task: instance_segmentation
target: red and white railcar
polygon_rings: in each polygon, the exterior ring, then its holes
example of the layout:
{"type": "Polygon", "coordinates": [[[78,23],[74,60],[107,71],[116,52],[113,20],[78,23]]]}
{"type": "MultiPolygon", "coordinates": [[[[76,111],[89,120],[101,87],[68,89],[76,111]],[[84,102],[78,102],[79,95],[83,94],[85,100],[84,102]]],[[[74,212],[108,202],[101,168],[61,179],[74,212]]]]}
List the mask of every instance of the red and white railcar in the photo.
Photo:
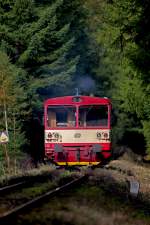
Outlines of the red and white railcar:
{"type": "Polygon", "coordinates": [[[107,159],[111,156],[111,140],[110,136],[111,128],[110,122],[111,112],[111,101],[107,98],[103,98],[87,96],[80,96],[71,96],[59,97],[47,99],[44,103],[44,113],[45,135],[45,155],[52,161],[58,165],[95,165],[99,164],[102,160],[107,159]]]}

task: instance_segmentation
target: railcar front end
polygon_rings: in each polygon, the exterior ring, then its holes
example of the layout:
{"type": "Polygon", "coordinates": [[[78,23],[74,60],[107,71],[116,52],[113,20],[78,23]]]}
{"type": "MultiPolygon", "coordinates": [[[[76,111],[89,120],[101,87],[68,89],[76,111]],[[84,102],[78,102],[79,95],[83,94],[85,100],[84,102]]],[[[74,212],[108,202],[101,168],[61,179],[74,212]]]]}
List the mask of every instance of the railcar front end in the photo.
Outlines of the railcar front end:
{"type": "Polygon", "coordinates": [[[63,97],[52,98],[45,101],[44,106],[45,142],[45,153],[46,157],[56,164],[59,165],[95,165],[99,164],[102,160],[107,159],[111,156],[111,140],[110,135],[111,129],[110,125],[111,107],[110,99],[104,98],[85,96],[67,96],[63,97]]]}

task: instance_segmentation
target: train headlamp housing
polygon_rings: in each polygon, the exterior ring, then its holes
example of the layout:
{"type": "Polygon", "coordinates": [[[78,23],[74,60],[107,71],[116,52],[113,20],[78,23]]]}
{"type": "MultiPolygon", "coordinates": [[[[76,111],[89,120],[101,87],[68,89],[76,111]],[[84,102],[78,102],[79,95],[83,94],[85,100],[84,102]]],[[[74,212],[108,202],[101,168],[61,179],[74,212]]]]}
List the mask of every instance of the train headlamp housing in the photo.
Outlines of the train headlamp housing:
{"type": "Polygon", "coordinates": [[[102,140],[109,140],[109,132],[105,131],[100,131],[102,132],[98,131],[96,134],[96,136],[99,141],[102,140]]]}
{"type": "Polygon", "coordinates": [[[104,133],[104,138],[107,139],[108,137],[108,133],[104,133]]]}
{"type": "Polygon", "coordinates": [[[101,133],[99,132],[97,132],[97,138],[100,139],[101,139],[101,133]]]}
{"type": "Polygon", "coordinates": [[[52,136],[53,136],[51,132],[49,132],[47,136],[49,137],[47,138],[52,138],[52,136]]]}

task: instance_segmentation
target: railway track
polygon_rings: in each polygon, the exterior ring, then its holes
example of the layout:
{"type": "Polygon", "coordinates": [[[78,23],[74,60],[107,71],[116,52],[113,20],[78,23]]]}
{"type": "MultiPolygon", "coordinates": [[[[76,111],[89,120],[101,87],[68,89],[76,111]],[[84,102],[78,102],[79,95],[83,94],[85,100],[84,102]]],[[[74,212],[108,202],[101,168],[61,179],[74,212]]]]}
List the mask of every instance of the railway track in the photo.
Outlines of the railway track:
{"type": "Polygon", "coordinates": [[[27,185],[27,181],[24,181],[20,182],[13,184],[5,186],[0,188],[0,195],[1,195],[10,191],[16,190],[17,189],[25,185],[26,183],[27,185]]]}
{"type": "MultiPolygon", "coordinates": [[[[16,190],[32,186],[35,184],[40,183],[38,184],[42,183],[53,180],[53,179],[57,174],[56,175],[56,170],[52,170],[51,172],[47,172],[47,170],[45,173],[31,176],[29,175],[21,177],[7,181],[9,182],[3,186],[0,186],[0,196],[1,196],[8,193],[14,191],[18,191],[16,190]]],[[[59,177],[59,173],[58,171],[58,175],[59,177]]]]}
{"type": "Polygon", "coordinates": [[[4,212],[0,214],[0,224],[11,224],[10,222],[13,217],[18,215],[19,213],[23,213],[25,210],[30,209],[38,205],[42,202],[46,201],[50,196],[54,196],[63,191],[68,190],[68,189],[80,184],[87,178],[87,175],[82,175],[81,177],[71,180],[73,181],[67,182],[67,183],[52,189],[53,190],[49,190],[43,194],[40,195],[24,203],[14,207],[11,209],[4,212]]]}
{"type": "MultiPolygon", "coordinates": [[[[90,173],[87,169],[86,175],[83,175],[78,178],[76,178],[62,185],[58,186],[54,188],[54,187],[49,188],[49,190],[45,191],[44,194],[39,194],[39,195],[29,199],[27,200],[26,198],[26,201],[19,199],[19,205],[18,203],[13,205],[13,208],[11,205],[10,209],[5,210],[1,212],[0,210],[0,224],[2,225],[11,224],[10,221],[12,221],[12,218],[16,218],[17,215],[24,214],[25,211],[33,208],[39,206],[39,204],[45,201],[46,202],[49,197],[56,196],[63,191],[75,186],[76,185],[82,184],[83,181],[88,178],[91,172],[90,173]]],[[[134,197],[137,197],[139,190],[140,184],[133,175],[128,177],[129,178],[125,180],[128,184],[129,189],[129,194],[134,197]]],[[[13,190],[17,189],[26,185],[26,181],[22,182],[20,182],[6,187],[0,188],[0,197],[1,195],[1,194],[6,193],[13,190]]],[[[120,172],[125,174],[127,172],[122,170],[120,172]]],[[[9,199],[6,199],[6,201],[9,201],[9,199]]],[[[0,200],[0,205],[1,203],[1,198],[0,200]]],[[[110,168],[109,169],[106,167],[108,171],[110,168]]]]}

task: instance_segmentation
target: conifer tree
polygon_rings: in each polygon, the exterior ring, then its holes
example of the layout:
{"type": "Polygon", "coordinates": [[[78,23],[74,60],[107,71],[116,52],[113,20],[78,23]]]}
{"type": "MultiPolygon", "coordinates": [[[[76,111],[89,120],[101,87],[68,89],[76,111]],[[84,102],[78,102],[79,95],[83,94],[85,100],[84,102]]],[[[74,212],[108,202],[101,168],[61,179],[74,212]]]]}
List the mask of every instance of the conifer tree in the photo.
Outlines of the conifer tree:
{"type": "MultiPolygon", "coordinates": [[[[99,8],[100,13],[99,18],[99,29],[95,32],[97,40],[102,50],[99,74],[98,76],[104,87],[104,91],[112,98],[114,107],[116,112],[117,120],[115,135],[116,137],[117,133],[120,140],[125,134],[125,132],[130,132],[134,131],[144,135],[147,146],[147,153],[149,154],[150,145],[149,140],[150,129],[149,122],[149,62],[149,33],[148,29],[150,21],[149,19],[148,12],[150,5],[148,1],[143,2],[127,0],[126,1],[120,0],[116,0],[112,1],[97,1],[100,3],[99,8]]],[[[144,145],[143,147],[143,154],[144,152],[144,145]]]]}
{"type": "MultiPolygon", "coordinates": [[[[5,53],[1,52],[0,53],[0,113],[0,131],[2,132],[6,131],[7,135],[8,135],[9,141],[7,145],[5,144],[0,144],[0,149],[1,155],[0,160],[4,159],[2,158],[3,155],[7,154],[7,167],[9,167],[9,161],[8,163],[9,157],[13,163],[18,163],[18,160],[21,155],[21,148],[24,144],[25,142],[25,138],[24,134],[22,130],[22,125],[23,127],[22,120],[27,116],[26,105],[26,95],[24,92],[24,90],[21,85],[22,85],[23,80],[25,81],[24,73],[23,71],[18,69],[13,65],[11,64],[9,59],[7,55],[5,53]],[[21,76],[21,79],[18,77],[21,76]],[[4,151],[5,149],[5,154],[4,153],[3,149],[4,151]]],[[[5,164],[4,167],[5,169],[5,164]]]]}

